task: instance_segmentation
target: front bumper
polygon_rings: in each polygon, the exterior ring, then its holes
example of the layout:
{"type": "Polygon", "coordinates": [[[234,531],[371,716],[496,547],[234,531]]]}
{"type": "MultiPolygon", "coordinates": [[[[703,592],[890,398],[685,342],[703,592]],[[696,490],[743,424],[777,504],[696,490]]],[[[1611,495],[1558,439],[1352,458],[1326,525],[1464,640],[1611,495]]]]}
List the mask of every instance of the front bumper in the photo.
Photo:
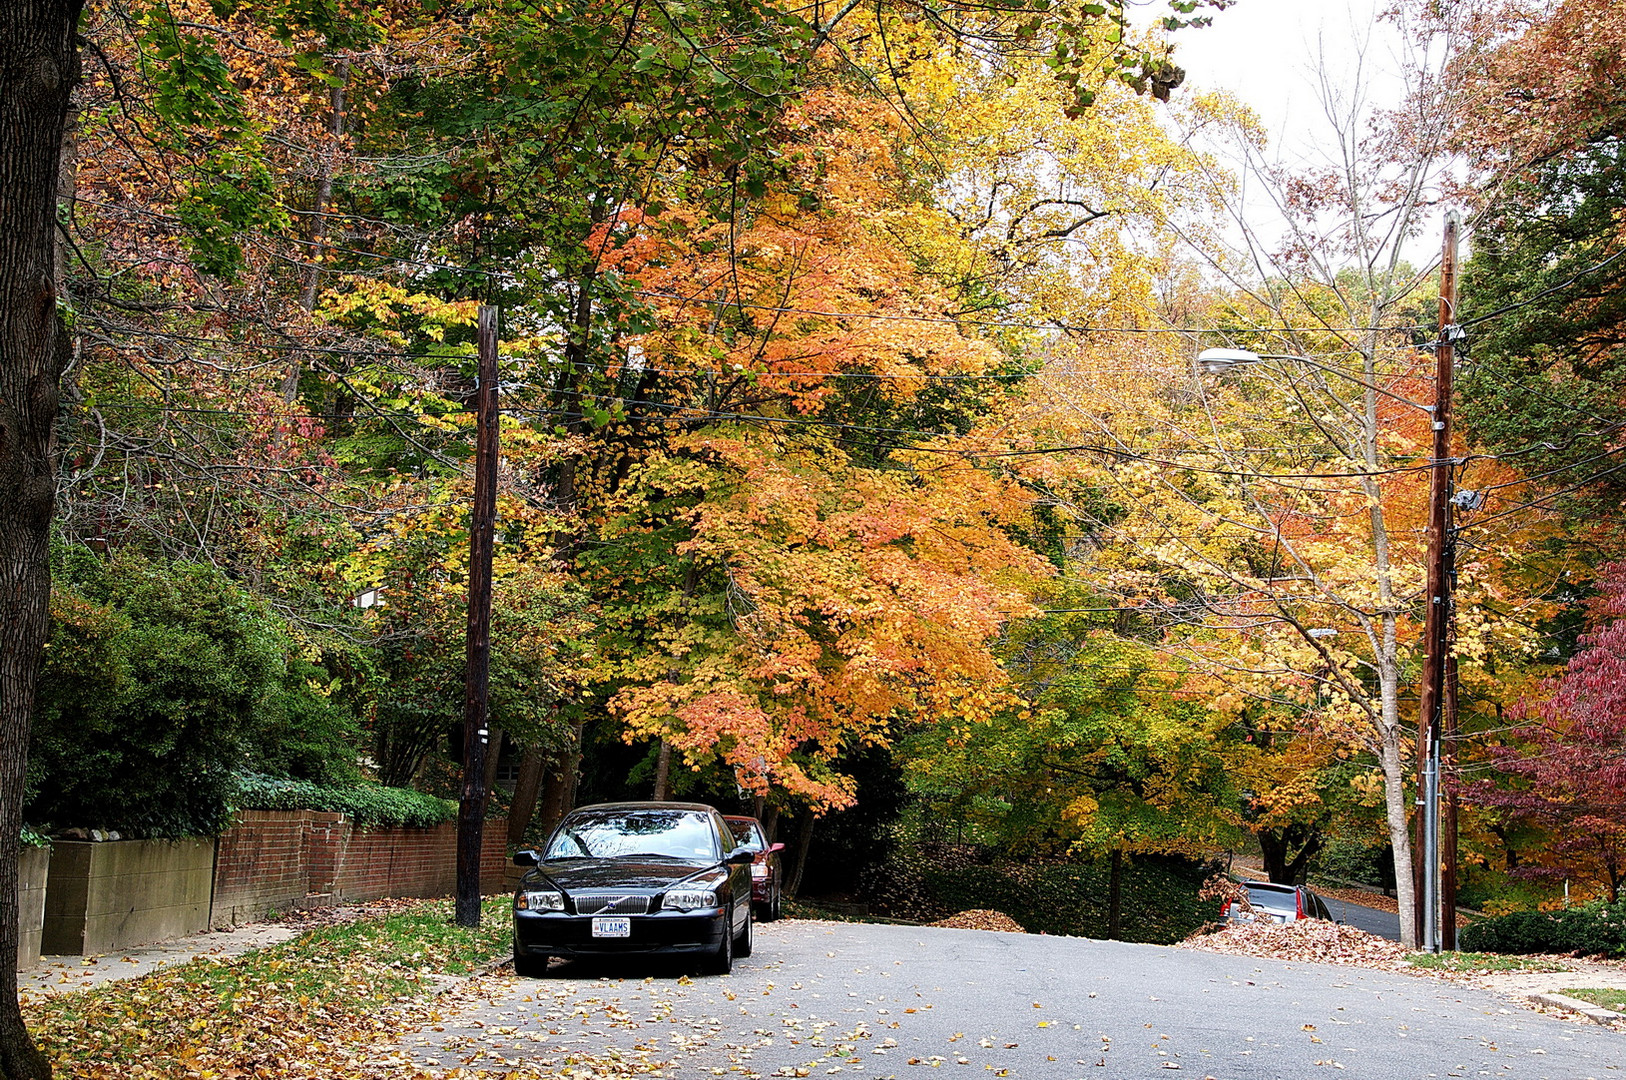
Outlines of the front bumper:
{"type": "Polygon", "coordinates": [[[629,916],[631,933],[625,938],[596,938],[592,936],[593,917],[556,912],[514,911],[514,947],[516,955],[594,956],[636,954],[671,955],[710,954],[720,950],[726,930],[726,914],[720,908],[707,911],[667,912],[629,916]]]}

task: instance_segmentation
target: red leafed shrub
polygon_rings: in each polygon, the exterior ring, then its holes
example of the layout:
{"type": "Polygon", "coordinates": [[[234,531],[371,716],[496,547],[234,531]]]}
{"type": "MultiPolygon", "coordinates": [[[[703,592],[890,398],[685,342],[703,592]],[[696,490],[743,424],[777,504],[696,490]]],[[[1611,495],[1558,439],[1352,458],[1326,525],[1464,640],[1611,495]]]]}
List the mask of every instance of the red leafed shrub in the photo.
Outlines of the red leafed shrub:
{"type": "Polygon", "coordinates": [[[1518,744],[1492,748],[1491,754],[1503,778],[1469,785],[1464,791],[1469,799],[1545,829],[1551,835],[1539,866],[1525,868],[1525,874],[1593,878],[1603,885],[1611,902],[1618,900],[1626,868],[1626,562],[1602,566],[1599,578],[1600,595],[1589,605],[1594,629],[1580,639],[1582,649],[1572,658],[1564,674],[1550,683],[1551,698],[1529,711],[1536,722],[1518,744]]]}

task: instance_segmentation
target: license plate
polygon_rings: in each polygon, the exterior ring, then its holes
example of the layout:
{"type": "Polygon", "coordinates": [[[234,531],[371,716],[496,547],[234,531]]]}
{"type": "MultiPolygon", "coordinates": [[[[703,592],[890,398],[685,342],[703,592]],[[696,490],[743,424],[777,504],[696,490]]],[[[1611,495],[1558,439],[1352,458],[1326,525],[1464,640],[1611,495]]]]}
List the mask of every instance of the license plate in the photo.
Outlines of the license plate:
{"type": "Polygon", "coordinates": [[[592,921],[591,933],[594,938],[625,938],[630,937],[631,922],[629,917],[594,917],[592,921]]]}

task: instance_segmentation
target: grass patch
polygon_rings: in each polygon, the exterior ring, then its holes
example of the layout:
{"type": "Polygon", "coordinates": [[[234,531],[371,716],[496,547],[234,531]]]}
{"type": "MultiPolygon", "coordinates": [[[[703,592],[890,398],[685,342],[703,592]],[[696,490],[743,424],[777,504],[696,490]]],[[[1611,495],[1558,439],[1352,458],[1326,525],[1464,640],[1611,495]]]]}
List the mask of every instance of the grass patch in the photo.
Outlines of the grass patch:
{"type": "Polygon", "coordinates": [[[512,936],[512,897],[492,897],[483,901],[481,927],[471,929],[454,925],[452,901],[434,901],[382,918],[339,924],[314,930],[283,947],[296,947],[311,958],[330,962],[371,957],[427,973],[465,975],[493,957],[510,953],[512,936]]]}
{"type": "Polygon", "coordinates": [[[464,973],[510,949],[510,899],[496,896],[485,903],[481,928],[467,929],[452,924],[452,901],[432,901],[354,923],[318,928],[286,943],[227,959],[205,957],[139,978],[111,981],[92,989],[23,999],[26,1022],[60,1078],[152,1080],[192,1077],[273,1075],[354,1076],[368,1046],[391,1029],[384,1016],[387,1008],[426,996],[435,988],[434,975],[464,973]]]}
{"type": "Polygon", "coordinates": [[[1569,970],[1569,966],[1561,962],[1547,959],[1478,952],[1444,952],[1440,953],[1415,953],[1409,959],[1413,967],[1424,970],[1448,972],[1556,972],[1569,970]]]}
{"type": "Polygon", "coordinates": [[[1564,995],[1582,1000],[1601,1008],[1618,1012],[1626,1013],[1626,989],[1600,988],[1568,988],[1558,992],[1564,995]]]}

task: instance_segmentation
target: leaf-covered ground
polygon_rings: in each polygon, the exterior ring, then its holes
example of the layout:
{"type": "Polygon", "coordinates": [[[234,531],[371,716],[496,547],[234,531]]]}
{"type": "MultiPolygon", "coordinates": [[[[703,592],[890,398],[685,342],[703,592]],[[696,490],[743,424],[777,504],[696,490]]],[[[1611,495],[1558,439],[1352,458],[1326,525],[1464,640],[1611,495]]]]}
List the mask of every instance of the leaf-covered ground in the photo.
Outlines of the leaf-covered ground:
{"type": "MultiPolygon", "coordinates": [[[[435,1024],[444,988],[509,951],[511,930],[506,897],[488,900],[480,928],[464,929],[452,923],[450,901],[386,902],[357,917],[355,912],[304,917],[316,925],[289,943],[231,958],[203,958],[139,978],[111,982],[83,991],[25,997],[25,1017],[60,1080],[288,1080],[346,1078],[398,1080],[431,1075],[405,1063],[389,1047],[401,1030],[435,1024]]],[[[579,1061],[557,1075],[576,1077],[617,1075],[592,1063],[579,1061]]],[[[529,1075],[505,1071],[455,1070],[451,1076],[529,1075]]]]}

